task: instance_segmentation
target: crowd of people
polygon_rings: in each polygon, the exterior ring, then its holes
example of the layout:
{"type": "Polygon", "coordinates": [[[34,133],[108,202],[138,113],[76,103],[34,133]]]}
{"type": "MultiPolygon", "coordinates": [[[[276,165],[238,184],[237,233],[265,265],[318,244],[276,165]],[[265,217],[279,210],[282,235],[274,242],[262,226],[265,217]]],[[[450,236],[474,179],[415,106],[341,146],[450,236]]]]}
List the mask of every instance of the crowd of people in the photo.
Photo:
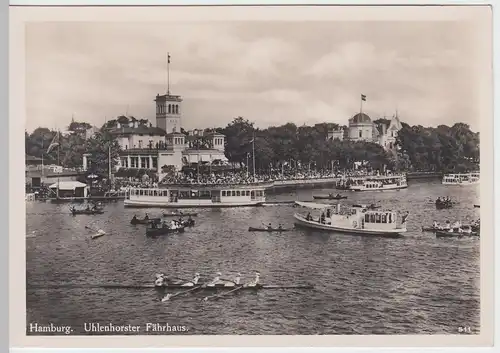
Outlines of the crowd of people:
{"type": "Polygon", "coordinates": [[[248,184],[258,182],[272,182],[277,181],[300,180],[340,178],[371,175],[377,175],[374,173],[370,173],[366,171],[329,171],[325,170],[319,171],[303,169],[297,169],[289,170],[274,170],[254,175],[245,171],[236,171],[199,174],[195,173],[173,173],[164,177],[159,183],[164,185],[173,184],[201,184],[216,185],[239,184],[248,184]]]}

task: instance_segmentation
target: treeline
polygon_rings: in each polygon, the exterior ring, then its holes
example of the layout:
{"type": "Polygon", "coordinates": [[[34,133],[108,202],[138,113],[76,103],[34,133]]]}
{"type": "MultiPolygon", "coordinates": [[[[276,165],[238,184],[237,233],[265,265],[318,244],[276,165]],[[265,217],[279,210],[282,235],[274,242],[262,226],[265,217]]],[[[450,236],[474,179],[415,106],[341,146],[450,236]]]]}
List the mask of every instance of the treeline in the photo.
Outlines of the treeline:
{"type": "Polygon", "coordinates": [[[67,135],[42,127],[37,128],[31,133],[25,132],[25,155],[43,159],[45,165],[54,164],[69,168],[80,169],[83,164],[83,155],[88,154],[88,172],[107,175],[109,168],[109,153],[111,153],[111,168],[116,166],[120,148],[118,142],[103,129],[86,138],[86,132],[90,125],[86,123],[72,123],[69,127],[67,135]],[[49,149],[52,142],[56,143],[60,146],[49,149]]]}
{"type": "MultiPolygon", "coordinates": [[[[337,169],[353,169],[355,164],[363,165],[372,170],[381,170],[385,167],[392,170],[406,171],[462,172],[477,169],[479,162],[479,134],[471,131],[468,125],[459,122],[450,127],[441,125],[436,128],[409,125],[404,123],[396,141],[396,149],[386,150],[378,144],[369,142],[355,142],[347,140],[327,140],[328,131],[339,125],[323,123],[312,126],[300,126],[290,123],[280,126],[263,129],[255,128],[253,123],[239,116],[224,128],[217,130],[226,136],[226,155],[230,161],[246,165],[248,157],[252,155],[252,140],[255,135],[256,169],[266,170],[270,167],[279,168],[284,164],[288,167],[305,166],[318,170],[337,169]]],[[[389,120],[380,122],[389,123],[389,120]]]]}
{"type": "MultiPolygon", "coordinates": [[[[364,163],[367,168],[381,171],[384,167],[398,171],[414,171],[461,172],[477,169],[479,164],[479,133],[472,132],[467,124],[457,123],[452,126],[441,125],[435,128],[418,126],[413,126],[403,123],[396,142],[396,149],[389,151],[374,143],[343,140],[327,140],[328,131],[332,129],[343,128],[336,124],[323,123],[312,126],[297,126],[291,123],[265,129],[257,129],[253,123],[239,116],[225,127],[215,129],[226,136],[225,154],[230,161],[242,166],[248,164],[252,167],[252,139],[255,138],[255,158],[257,170],[266,171],[270,168],[293,167],[311,168],[313,170],[352,169],[355,164],[364,163]]],[[[58,164],[71,168],[78,168],[82,166],[83,154],[88,153],[91,161],[90,169],[97,173],[108,173],[108,146],[111,145],[112,167],[116,164],[119,152],[119,144],[106,131],[117,122],[124,124],[131,121],[125,117],[120,117],[109,121],[92,138],[86,138],[85,133],[91,124],[72,121],[68,129],[69,133],[59,139],[60,149],[54,148],[47,154],[47,150],[57,132],[41,127],[34,130],[31,134],[25,133],[26,155],[42,158],[42,153],[46,164],[58,164]]],[[[135,120],[142,125],[148,125],[147,120],[135,120]]],[[[196,148],[211,148],[209,145],[196,148]]]]}

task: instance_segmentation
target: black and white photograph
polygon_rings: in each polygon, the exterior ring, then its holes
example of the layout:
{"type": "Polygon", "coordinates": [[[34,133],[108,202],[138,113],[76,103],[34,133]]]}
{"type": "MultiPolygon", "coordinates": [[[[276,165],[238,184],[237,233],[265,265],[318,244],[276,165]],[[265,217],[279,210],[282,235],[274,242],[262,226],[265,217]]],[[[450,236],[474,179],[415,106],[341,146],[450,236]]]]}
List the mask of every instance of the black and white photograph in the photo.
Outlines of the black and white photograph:
{"type": "Polygon", "coordinates": [[[145,9],[133,8],[129,20],[113,8],[92,20],[91,8],[73,10],[67,18],[28,20],[22,25],[23,118],[11,116],[24,130],[25,181],[24,192],[25,220],[11,236],[22,240],[24,269],[17,272],[24,276],[25,336],[182,336],[187,343],[193,336],[334,336],[405,335],[482,337],[493,332],[483,310],[483,264],[494,265],[484,241],[492,242],[492,196],[479,191],[492,187],[491,149],[480,154],[483,138],[489,140],[493,124],[491,14],[489,7],[379,8],[332,7],[324,6],[231,8],[234,17],[211,18],[216,9],[167,7],[150,8],[151,19],[133,17],[145,9]],[[294,19],[285,14],[294,9],[294,19]]]}

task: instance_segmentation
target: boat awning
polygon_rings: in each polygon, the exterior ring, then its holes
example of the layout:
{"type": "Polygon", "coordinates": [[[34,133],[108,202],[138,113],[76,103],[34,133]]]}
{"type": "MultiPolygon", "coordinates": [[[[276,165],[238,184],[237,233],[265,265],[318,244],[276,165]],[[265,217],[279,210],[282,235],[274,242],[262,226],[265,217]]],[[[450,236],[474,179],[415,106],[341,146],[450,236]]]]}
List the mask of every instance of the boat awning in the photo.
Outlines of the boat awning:
{"type": "Polygon", "coordinates": [[[57,182],[49,186],[49,188],[54,189],[59,188],[60,191],[61,190],[74,190],[77,188],[85,187],[88,185],[77,181],[59,181],[61,182],[57,182]],[[59,187],[58,186],[59,183],[59,187]]]}
{"type": "Polygon", "coordinates": [[[332,207],[332,205],[318,203],[308,202],[295,201],[295,203],[299,206],[307,208],[316,209],[322,209],[330,207],[332,207]]]}

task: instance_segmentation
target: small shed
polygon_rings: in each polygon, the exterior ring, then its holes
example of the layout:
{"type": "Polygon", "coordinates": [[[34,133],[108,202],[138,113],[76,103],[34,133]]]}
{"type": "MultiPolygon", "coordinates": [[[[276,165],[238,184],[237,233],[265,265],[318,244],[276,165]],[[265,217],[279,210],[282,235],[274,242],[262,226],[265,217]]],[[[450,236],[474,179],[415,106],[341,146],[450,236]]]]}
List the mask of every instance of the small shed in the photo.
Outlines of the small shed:
{"type": "Polygon", "coordinates": [[[59,181],[49,186],[50,189],[57,193],[58,190],[58,197],[64,198],[65,197],[87,197],[87,184],[76,181],[59,181]]]}

